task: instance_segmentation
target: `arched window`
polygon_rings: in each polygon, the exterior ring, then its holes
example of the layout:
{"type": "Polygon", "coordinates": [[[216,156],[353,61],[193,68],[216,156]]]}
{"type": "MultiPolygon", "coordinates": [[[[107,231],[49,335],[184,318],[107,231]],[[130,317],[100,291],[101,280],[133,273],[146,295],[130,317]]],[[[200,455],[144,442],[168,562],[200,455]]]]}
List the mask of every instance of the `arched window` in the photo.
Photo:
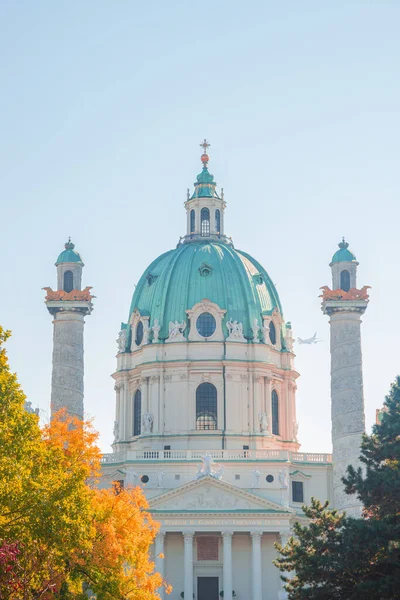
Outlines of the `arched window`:
{"type": "Polygon", "coordinates": [[[72,271],[69,270],[64,272],[64,283],[63,287],[64,291],[68,293],[72,291],[73,289],[73,275],[72,271]]]}
{"type": "Polygon", "coordinates": [[[140,435],[141,431],[141,391],[139,388],[135,393],[134,397],[133,416],[133,436],[140,435]]]}
{"type": "Polygon", "coordinates": [[[340,289],[346,292],[350,291],[350,275],[349,271],[345,270],[342,270],[340,274],[340,289]]]}
{"type": "Polygon", "coordinates": [[[204,236],[209,236],[210,234],[210,213],[208,208],[202,208],[201,213],[201,235],[204,236]]]}
{"type": "Polygon", "coordinates": [[[279,400],[277,392],[274,389],[272,392],[271,402],[272,408],[272,431],[273,435],[279,435],[279,400]]]}
{"type": "Polygon", "coordinates": [[[192,209],[190,212],[190,233],[194,233],[195,229],[195,211],[192,209]]]}
{"type": "Polygon", "coordinates": [[[217,391],[214,385],[210,383],[203,383],[196,389],[196,429],[201,430],[213,430],[217,429],[217,391]]]}
{"type": "Polygon", "coordinates": [[[217,233],[220,233],[220,211],[218,208],[215,212],[215,228],[217,233]]]}
{"type": "Polygon", "coordinates": [[[270,340],[273,345],[276,345],[276,330],[275,325],[272,320],[269,325],[269,334],[270,340]]]}
{"type": "Polygon", "coordinates": [[[141,321],[139,321],[136,328],[136,333],[135,342],[137,346],[140,346],[143,340],[144,331],[143,322],[141,321]]]}

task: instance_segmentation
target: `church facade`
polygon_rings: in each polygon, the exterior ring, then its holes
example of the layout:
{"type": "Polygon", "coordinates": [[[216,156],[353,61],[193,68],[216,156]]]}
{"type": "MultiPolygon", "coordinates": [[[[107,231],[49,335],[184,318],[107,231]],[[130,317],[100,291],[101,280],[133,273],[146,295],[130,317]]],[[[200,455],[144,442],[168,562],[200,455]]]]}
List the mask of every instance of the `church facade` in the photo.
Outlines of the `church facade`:
{"type": "MultiPolygon", "coordinates": [[[[224,232],[226,201],[208,169],[207,141],[203,141],[202,170],[186,200],[186,233],[175,248],[156,258],[144,272],[134,292],[128,316],[119,333],[115,378],[116,406],[113,452],[103,456],[103,485],[141,486],[149,501],[150,510],[161,525],[153,550],[157,569],[173,587],[171,599],[215,600],[234,597],[240,600],[278,600],[286,597],[278,571],[271,563],[276,555],[275,542],[287,543],[295,521],[304,519],[301,508],[313,495],[353,514],[358,515],[361,507],[343,493],[341,478],[348,464],[358,465],[358,450],[364,426],[360,318],[368,304],[367,288],[357,289],[357,262],[344,239],[331,262],[333,286],[322,290],[322,308],[331,323],[331,382],[333,455],[301,452],[296,414],[296,373],[291,322],[285,321],[279,295],[264,267],[248,253],[236,249],[224,232]]],[[[92,311],[91,288],[81,289],[82,259],[70,241],[57,259],[58,283],[56,292],[47,287],[46,305],[54,318],[52,411],[63,405],[76,415],[83,415],[83,318],[92,311]]]]}

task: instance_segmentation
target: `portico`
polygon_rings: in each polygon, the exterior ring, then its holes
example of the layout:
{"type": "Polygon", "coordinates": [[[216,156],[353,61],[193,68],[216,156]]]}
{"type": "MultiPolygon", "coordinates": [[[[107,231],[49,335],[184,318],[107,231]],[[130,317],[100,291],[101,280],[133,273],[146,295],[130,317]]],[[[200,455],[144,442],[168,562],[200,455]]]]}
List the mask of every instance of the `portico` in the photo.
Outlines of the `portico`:
{"type": "Polygon", "coordinates": [[[248,599],[248,589],[252,591],[252,600],[266,600],[276,597],[281,588],[278,572],[270,562],[276,552],[273,544],[289,534],[294,511],[275,504],[248,492],[206,476],[199,481],[195,481],[150,500],[150,510],[161,526],[155,545],[155,552],[157,569],[166,579],[174,581],[174,590],[169,598],[178,600],[184,591],[184,597],[202,600],[218,600],[222,591],[224,598],[232,598],[233,592],[237,598],[248,599]],[[161,552],[165,559],[157,558],[161,552]]]}

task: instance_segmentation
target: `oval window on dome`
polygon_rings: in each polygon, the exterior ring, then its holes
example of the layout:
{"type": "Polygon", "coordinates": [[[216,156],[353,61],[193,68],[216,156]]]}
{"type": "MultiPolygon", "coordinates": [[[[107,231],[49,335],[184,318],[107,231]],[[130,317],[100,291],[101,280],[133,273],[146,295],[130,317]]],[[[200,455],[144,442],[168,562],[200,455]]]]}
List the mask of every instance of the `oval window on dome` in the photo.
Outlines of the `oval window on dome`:
{"type": "Polygon", "coordinates": [[[214,317],[211,313],[206,312],[203,313],[197,318],[196,325],[197,330],[200,335],[205,338],[212,336],[216,329],[216,321],[214,317]]]}
{"type": "Polygon", "coordinates": [[[135,342],[137,346],[140,346],[141,342],[142,343],[144,331],[143,325],[142,321],[139,321],[136,328],[136,335],[135,342]]]}

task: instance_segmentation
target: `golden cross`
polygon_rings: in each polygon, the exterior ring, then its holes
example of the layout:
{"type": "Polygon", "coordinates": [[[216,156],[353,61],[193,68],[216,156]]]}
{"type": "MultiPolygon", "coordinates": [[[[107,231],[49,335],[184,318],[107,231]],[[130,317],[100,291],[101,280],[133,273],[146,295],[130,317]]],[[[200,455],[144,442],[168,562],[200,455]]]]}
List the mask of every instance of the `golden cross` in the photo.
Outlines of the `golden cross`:
{"type": "Polygon", "coordinates": [[[208,140],[204,139],[203,143],[200,144],[201,147],[203,147],[203,150],[206,155],[207,152],[207,148],[211,145],[206,141],[208,140]]]}

